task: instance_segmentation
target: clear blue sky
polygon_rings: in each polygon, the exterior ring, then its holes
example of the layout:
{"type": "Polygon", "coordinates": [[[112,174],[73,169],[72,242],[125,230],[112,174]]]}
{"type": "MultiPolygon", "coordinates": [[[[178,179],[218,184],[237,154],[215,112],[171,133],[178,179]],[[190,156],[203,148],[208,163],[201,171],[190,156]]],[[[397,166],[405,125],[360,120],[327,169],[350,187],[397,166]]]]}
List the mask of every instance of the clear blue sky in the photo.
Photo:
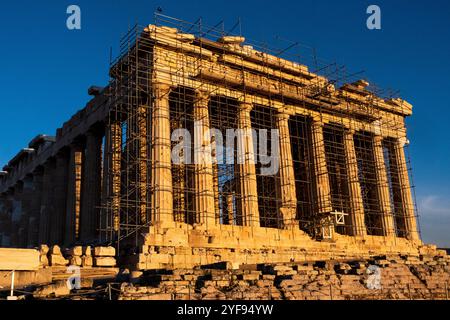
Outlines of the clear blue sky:
{"type": "Polygon", "coordinates": [[[0,137],[0,165],[4,164],[38,133],[54,134],[57,128],[88,101],[87,89],[91,84],[105,85],[108,80],[109,48],[117,52],[119,38],[135,20],[143,24],[153,23],[153,13],[159,5],[165,14],[189,21],[195,21],[201,16],[205,24],[213,25],[222,20],[229,29],[241,16],[243,36],[273,44],[276,36],[297,41],[315,47],[320,57],[347,65],[350,70],[365,70],[367,77],[381,86],[399,89],[402,97],[414,105],[414,116],[408,120],[411,155],[424,240],[450,247],[450,177],[449,162],[450,148],[448,126],[450,118],[450,1],[428,1],[323,1],[319,0],[297,1],[234,1],[150,1],[116,0],[26,1],[2,1],[0,8],[0,112],[0,137]],[[80,5],[82,12],[82,31],[69,31],[66,27],[66,8],[71,4],[80,5]],[[379,5],[382,13],[382,30],[368,30],[366,26],[366,7],[371,4],[379,5]]]}

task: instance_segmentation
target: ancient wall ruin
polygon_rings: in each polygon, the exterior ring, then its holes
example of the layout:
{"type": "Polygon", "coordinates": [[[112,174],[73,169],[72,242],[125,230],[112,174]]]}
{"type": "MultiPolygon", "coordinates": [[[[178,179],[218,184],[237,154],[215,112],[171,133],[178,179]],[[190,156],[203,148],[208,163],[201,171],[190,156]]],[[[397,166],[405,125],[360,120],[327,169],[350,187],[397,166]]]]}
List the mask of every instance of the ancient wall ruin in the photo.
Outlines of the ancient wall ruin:
{"type": "MultiPolygon", "coordinates": [[[[0,171],[0,240],[2,246],[33,247],[42,244],[70,246],[78,244],[111,244],[117,247],[122,263],[137,269],[186,268],[228,260],[234,265],[344,258],[368,258],[375,254],[418,254],[422,243],[420,239],[405,147],[408,143],[404,119],[412,114],[412,105],[399,98],[382,97],[366,81],[361,79],[340,84],[330,73],[329,77],[313,72],[306,66],[263,51],[246,43],[245,37],[227,35],[215,30],[195,31],[191,25],[162,26],[150,25],[142,29],[135,27],[122,39],[120,55],[110,68],[111,82],[105,89],[90,88],[94,98],[57,131],[56,137],[39,135],[0,171]],[[174,163],[172,150],[182,141],[172,136],[177,129],[187,129],[200,139],[200,146],[212,160],[174,163]],[[222,141],[216,136],[202,136],[212,130],[241,129],[241,134],[222,141]],[[268,165],[257,161],[273,153],[280,164],[274,175],[263,174],[268,165]],[[225,153],[235,161],[218,164],[218,146],[236,141],[225,153]],[[267,150],[253,144],[262,137],[261,132],[267,132],[267,150]]],[[[182,152],[194,156],[196,145],[188,142],[182,152]]]]}

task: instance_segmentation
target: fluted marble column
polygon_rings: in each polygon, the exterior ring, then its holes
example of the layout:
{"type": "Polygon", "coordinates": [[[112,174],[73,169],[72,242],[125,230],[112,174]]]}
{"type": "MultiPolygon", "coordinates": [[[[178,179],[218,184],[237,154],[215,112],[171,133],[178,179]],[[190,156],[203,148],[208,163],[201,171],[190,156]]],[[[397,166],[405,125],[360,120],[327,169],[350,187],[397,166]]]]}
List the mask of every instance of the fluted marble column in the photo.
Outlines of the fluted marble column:
{"type": "Polygon", "coordinates": [[[50,223],[50,230],[49,234],[50,238],[50,244],[56,244],[61,245],[64,240],[66,211],[67,189],[68,166],[69,162],[68,152],[62,151],[56,156],[56,162],[55,173],[53,178],[54,188],[53,203],[54,209],[51,216],[50,223]]]}
{"type": "Polygon", "coordinates": [[[280,206],[280,212],[283,219],[284,228],[292,228],[298,226],[298,220],[296,220],[296,215],[297,201],[296,194],[295,177],[293,163],[289,127],[289,115],[284,113],[278,113],[276,118],[277,128],[279,130],[280,148],[279,160],[280,162],[279,172],[281,201],[280,206]]]}
{"type": "Polygon", "coordinates": [[[122,149],[122,129],[120,121],[112,121],[106,128],[107,133],[106,134],[104,170],[103,185],[103,197],[105,200],[105,204],[110,205],[112,216],[112,221],[104,221],[109,225],[113,226],[114,231],[118,232],[120,224],[120,210],[121,188],[121,171],[122,149]]]}
{"type": "Polygon", "coordinates": [[[6,226],[7,232],[7,242],[9,247],[13,247],[13,241],[14,235],[13,237],[14,225],[13,221],[14,205],[14,188],[10,188],[7,193],[8,211],[8,215],[7,228],[6,226]]]}
{"type": "Polygon", "coordinates": [[[234,201],[235,195],[232,193],[228,193],[223,196],[224,205],[226,205],[226,210],[224,219],[227,223],[231,225],[234,224],[234,201]]]}
{"type": "MultiPolygon", "coordinates": [[[[217,164],[213,164],[213,182],[214,202],[216,224],[220,224],[221,223],[220,218],[220,200],[219,187],[218,166],[217,164]]],[[[213,157],[215,156],[213,153],[213,157]]]]}
{"type": "Polygon", "coordinates": [[[25,177],[23,181],[23,187],[21,200],[22,204],[22,212],[20,220],[19,246],[23,248],[28,247],[29,241],[30,220],[32,216],[32,203],[34,195],[33,184],[33,176],[30,174],[25,177]]]}
{"type": "Polygon", "coordinates": [[[22,217],[23,212],[22,208],[23,190],[23,184],[24,183],[20,182],[14,186],[14,190],[12,194],[12,201],[11,224],[11,246],[16,247],[20,247],[20,221],[22,217]]]}
{"type": "Polygon", "coordinates": [[[50,239],[49,234],[50,219],[54,210],[53,196],[54,194],[54,186],[53,182],[56,162],[53,158],[47,161],[44,165],[43,182],[43,188],[41,206],[40,210],[39,229],[39,244],[48,244],[50,239]]]}
{"type": "Polygon", "coordinates": [[[82,175],[81,177],[82,169],[82,149],[80,145],[74,144],[70,146],[68,174],[67,199],[66,211],[65,232],[64,242],[66,246],[75,242],[79,233],[80,205],[81,203],[81,183],[82,175]]]}
{"type": "Polygon", "coordinates": [[[153,84],[153,96],[152,121],[152,168],[151,185],[153,190],[151,203],[153,208],[152,217],[154,224],[160,227],[171,226],[174,220],[173,213],[173,194],[171,164],[171,143],[170,116],[169,95],[171,88],[168,84],[158,82],[153,84]]]}
{"type": "Polygon", "coordinates": [[[6,241],[7,236],[8,238],[7,231],[7,226],[9,223],[9,219],[8,206],[7,204],[8,202],[6,194],[2,193],[0,193],[0,246],[7,246],[6,241]]]}
{"type": "Polygon", "coordinates": [[[384,236],[391,236],[395,235],[394,222],[390,199],[390,195],[389,186],[386,167],[385,162],[382,141],[383,143],[383,137],[380,135],[374,135],[373,140],[373,151],[375,162],[375,166],[377,183],[377,187],[378,199],[381,217],[383,233],[384,236]]]}
{"type": "Polygon", "coordinates": [[[247,226],[256,227],[260,227],[260,219],[259,212],[256,174],[255,163],[256,157],[253,145],[253,139],[251,127],[251,120],[250,113],[253,107],[252,103],[246,102],[241,102],[238,111],[238,129],[242,130],[241,142],[242,150],[241,159],[237,165],[239,177],[239,183],[240,203],[239,207],[242,212],[243,225],[247,226]]]}
{"type": "Polygon", "coordinates": [[[147,212],[148,208],[147,193],[149,183],[148,178],[148,170],[149,172],[148,163],[149,154],[148,141],[148,137],[147,133],[148,127],[148,116],[149,118],[148,110],[148,106],[144,105],[140,105],[137,109],[137,114],[138,142],[139,143],[138,148],[139,157],[138,162],[138,197],[137,202],[139,215],[141,224],[147,223],[147,212]]]}
{"type": "Polygon", "coordinates": [[[351,211],[350,216],[352,224],[353,236],[364,236],[367,234],[364,216],[364,208],[358,172],[358,166],[354,141],[354,131],[348,131],[344,133],[344,143],[346,160],[349,192],[352,213],[351,211]]]}
{"type": "Polygon", "coordinates": [[[28,237],[28,244],[31,248],[40,244],[38,242],[39,238],[39,223],[41,206],[43,190],[43,170],[40,168],[33,173],[33,195],[31,203],[31,208],[29,224],[28,237]]]}
{"type": "Polygon", "coordinates": [[[208,228],[216,226],[214,187],[211,148],[211,138],[209,132],[209,112],[208,108],[209,98],[209,92],[201,90],[196,90],[193,114],[195,123],[194,124],[194,175],[195,197],[195,210],[200,222],[208,228]]]}
{"type": "Polygon", "coordinates": [[[396,161],[399,178],[399,182],[402,202],[402,210],[404,217],[405,221],[406,233],[407,238],[414,241],[420,241],[420,237],[418,231],[413,200],[411,192],[411,189],[406,161],[404,150],[405,138],[401,138],[396,140],[394,146],[395,157],[396,161]]]}
{"type": "Polygon", "coordinates": [[[101,163],[102,141],[102,135],[95,131],[88,131],[86,135],[86,144],[83,162],[81,189],[82,194],[81,199],[80,232],[80,239],[84,241],[89,241],[96,240],[98,236],[101,189],[101,163]]]}
{"type": "Polygon", "coordinates": [[[331,196],[327,166],[325,152],[325,148],[323,132],[323,123],[316,119],[313,119],[311,126],[312,140],[312,151],[314,167],[314,183],[315,181],[317,200],[316,199],[317,207],[317,213],[328,213],[332,211],[331,196]]]}

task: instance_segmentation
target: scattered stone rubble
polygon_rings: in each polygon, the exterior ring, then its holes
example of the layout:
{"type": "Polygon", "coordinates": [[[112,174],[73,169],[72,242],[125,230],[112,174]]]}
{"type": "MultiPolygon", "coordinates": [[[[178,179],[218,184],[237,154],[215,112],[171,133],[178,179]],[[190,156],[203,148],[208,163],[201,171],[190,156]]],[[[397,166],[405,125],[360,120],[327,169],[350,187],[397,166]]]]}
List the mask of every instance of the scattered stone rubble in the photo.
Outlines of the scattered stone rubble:
{"type": "Polygon", "coordinates": [[[58,245],[54,245],[50,248],[46,245],[40,245],[39,250],[41,267],[46,267],[50,266],[54,267],[59,266],[67,266],[71,265],[83,267],[112,267],[116,266],[116,251],[114,247],[101,247],[81,246],[76,246],[62,250],[58,245]]]}
{"type": "Polygon", "coordinates": [[[57,245],[50,247],[42,244],[39,249],[41,266],[45,268],[51,268],[53,275],[53,282],[36,288],[33,293],[34,299],[61,298],[80,298],[79,291],[71,291],[67,284],[67,265],[81,266],[81,288],[87,293],[97,293],[89,298],[96,299],[142,300],[206,300],[210,299],[253,300],[318,300],[375,299],[448,299],[450,294],[450,257],[444,251],[431,247],[422,247],[417,255],[398,254],[371,256],[371,258],[323,260],[282,263],[243,264],[239,265],[229,262],[219,262],[194,268],[178,269],[169,268],[141,271],[116,268],[116,250],[112,247],[100,247],[78,246],[62,250],[57,245]]]}
{"type": "MultiPolygon", "coordinates": [[[[53,297],[57,298],[60,297],[64,297],[70,295],[71,291],[70,287],[67,284],[67,280],[58,280],[48,285],[42,286],[36,289],[33,293],[33,298],[44,298],[53,297]]],[[[84,279],[81,283],[81,288],[88,288],[93,286],[93,282],[92,279],[84,279]]]]}
{"type": "Polygon", "coordinates": [[[94,265],[97,267],[112,267],[116,265],[116,261],[115,258],[116,252],[114,247],[95,247],[94,250],[94,265]]]}
{"type": "Polygon", "coordinates": [[[119,300],[165,300],[169,299],[184,300],[228,299],[237,300],[264,300],[269,299],[280,300],[319,300],[376,299],[448,299],[450,279],[450,257],[445,255],[433,256],[422,255],[418,257],[395,255],[390,256],[377,256],[370,259],[347,261],[324,261],[276,264],[243,265],[238,269],[233,270],[230,263],[221,263],[205,268],[151,271],[143,273],[139,284],[123,283],[120,289],[119,300]],[[379,272],[380,276],[378,286],[373,282],[374,272],[379,272]]]}

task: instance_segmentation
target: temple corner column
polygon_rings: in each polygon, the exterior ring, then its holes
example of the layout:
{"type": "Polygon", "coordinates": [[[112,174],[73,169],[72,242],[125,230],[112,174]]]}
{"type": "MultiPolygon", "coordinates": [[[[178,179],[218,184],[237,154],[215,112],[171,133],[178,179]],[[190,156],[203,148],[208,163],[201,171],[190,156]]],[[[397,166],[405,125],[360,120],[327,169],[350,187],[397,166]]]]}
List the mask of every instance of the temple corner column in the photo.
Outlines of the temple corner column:
{"type": "Polygon", "coordinates": [[[407,166],[405,154],[404,149],[407,139],[405,138],[400,138],[395,141],[394,148],[395,156],[398,169],[399,181],[401,194],[402,204],[402,209],[405,221],[406,233],[406,238],[413,241],[420,242],[421,241],[417,225],[414,202],[413,201],[407,166]]]}

